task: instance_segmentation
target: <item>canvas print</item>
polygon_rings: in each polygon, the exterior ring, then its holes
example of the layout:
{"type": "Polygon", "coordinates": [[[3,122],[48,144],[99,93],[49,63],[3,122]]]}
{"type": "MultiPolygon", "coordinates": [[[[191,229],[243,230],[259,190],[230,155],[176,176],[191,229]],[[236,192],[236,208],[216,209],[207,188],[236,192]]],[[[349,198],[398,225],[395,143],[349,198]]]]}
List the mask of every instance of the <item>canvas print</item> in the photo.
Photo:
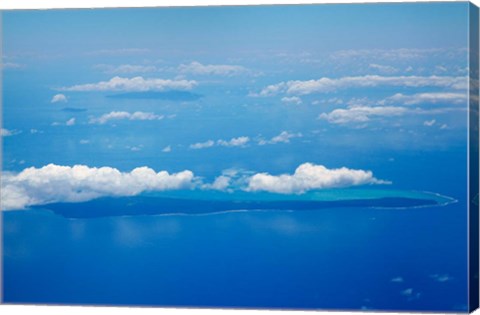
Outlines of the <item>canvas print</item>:
{"type": "Polygon", "coordinates": [[[49,304],[333,310],[470,312],[478,306],[478,8],[467,2],[446,3],[347,4],[111,9],[14,10],[2,12],[2,172],[1,177],[2,241],[2,302],[10,304],[49,304]]]}

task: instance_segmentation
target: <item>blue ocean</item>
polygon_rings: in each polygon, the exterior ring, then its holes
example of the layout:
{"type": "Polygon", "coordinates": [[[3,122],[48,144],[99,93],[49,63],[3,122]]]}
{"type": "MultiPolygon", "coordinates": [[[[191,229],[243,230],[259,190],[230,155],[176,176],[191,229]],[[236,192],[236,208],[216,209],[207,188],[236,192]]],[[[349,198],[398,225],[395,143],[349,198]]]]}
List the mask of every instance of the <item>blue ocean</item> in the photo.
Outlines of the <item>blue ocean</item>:
{"type": "MultiPolygon", "coordinates": [[[[341,205],[343,201],[316,209],[306,209],[300,202],[297,210],[294,202],[285,209],[243,209],[241,202],[237,209],[222,211],[203,203],[180,210],[169,208],[156,214],[124,215],[126,205],[135,202],[152,206],[166,204],[160,197],[150,196],[121,199],[105,198],[81,204],[54,204],[29,210],[3,212],[4,240],[4,298],[7,303],[117,305],[305,309],[384,310],[461,312],[467,310],[467,260],[466,203],[460,187],[439,183],[456,201],[443,205],[374,207],[378,200],[369,201],[372,206],[341,205]],[[119,209],[105,209],[112,201],[119,209]]],[[[398,206],[406,203],[396,200],[398,206]]],[[[342,197],[350,193],[342,191],[342,197]]],[[[353,190],[350,194],[361,195],[353,190]]]]}

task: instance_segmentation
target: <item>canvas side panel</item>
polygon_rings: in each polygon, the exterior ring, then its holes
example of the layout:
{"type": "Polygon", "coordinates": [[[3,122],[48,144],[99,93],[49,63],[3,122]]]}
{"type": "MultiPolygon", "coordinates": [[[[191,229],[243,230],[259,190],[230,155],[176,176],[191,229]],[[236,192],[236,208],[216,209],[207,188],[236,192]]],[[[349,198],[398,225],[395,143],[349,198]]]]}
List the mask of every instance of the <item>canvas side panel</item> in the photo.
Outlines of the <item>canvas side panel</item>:
{"type": "MultiPolygon", "coordinates": [[[[0,61],[2,65],[0,68],[0,128],[3,128],[3,69],[3,29],[4,31],[3,22],[3,13],[0,9],[0,61]]],[[[3,302],[3,290],[4,286],[3,279],[4,279],[3,275],[3,211],[2,202],[0,199],[0,304],[4,303],[3,302]]],[[[2,179],[3,163],[3,137],[0,136],[0,183],[2,179]]]]}
{"type": "Polygon", "coordinates": [[[470,312],[478,308],[479,304],[479,201],[479,127],[479,9],[474,5],[470,3],[469,12],[469,111],[469,207],[469,308],[470,312]]]}

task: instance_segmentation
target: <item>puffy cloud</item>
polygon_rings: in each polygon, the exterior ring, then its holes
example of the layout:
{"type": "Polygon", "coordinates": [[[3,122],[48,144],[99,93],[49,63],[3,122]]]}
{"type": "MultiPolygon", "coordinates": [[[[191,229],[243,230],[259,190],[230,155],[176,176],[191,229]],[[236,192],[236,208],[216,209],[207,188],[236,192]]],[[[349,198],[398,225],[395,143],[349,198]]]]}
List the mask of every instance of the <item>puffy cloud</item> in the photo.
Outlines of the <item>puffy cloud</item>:
{"type": "Polygon", "coordinates": [[[144,167],[135,168],[130,172],[122,172],[117,169],[109,167],[89,167],[84,165],[64,166],[50,164],[40,168],[30,167],[19,173],[13,173],[5,172],[2,177],[1,196],[3,210],[22,209],[34,205],[38,205],[56,202],[81,202],[104,196],[132,196],[148,191],[160,191],[189,188],[193,186],[194,174],[188,170],[171,174],[166,171],[155,172],[152,168],[144,167]]]}
{"type": "Polygon", "coordinates": [[[13,136],[18,134],[22,132],[18,130],[10,130],[3,128],[1,128],[0,131],[0,136],[3,137],[13,136]]]}
{"type": "Polygon", "coordinates": [[[405,114],[407,111],[407,109],[402,107],[384,106],[371,107],[369,106],[354,106],[344,109],[336,109],[329,113],[324,113],[320,114],[319,119],[324,119],[331,123],[336,124],[361,123],[369,121],[371,117],[384,117],[399,116],[405,114]]]}
{"type": "Polygon", "coordinates": [[[231,177],[223,175],[216,177],[213,183],[204,185],[204,188],[209,189],[224,191],[225,190],[230,186],[231,182],[231,177]]]}
{"type": "Polygon", "coordinates": [[[227,141],[225,140],[217,140],[217,144],[221,146],[233,147],[238,146],[244,146],[250,141],[249,137],[243,136],[237,138],[233,138],[227,141]]]}
{"type": "Polygon", "coordinates": [[[144,78],[140,76],[129,78],[125,78],[116,76],[108,81],[103,81],[96,83],[83,84],[60,88],[63,91],[109,91],[161,91],[170,89],[183,90],[189,90],[196,86],[198,82],[191,80],[176,80],[152,78],[144,78]]]}
{"type": "Polygon", "coordinates": [[[424,121],[423,125],[429,127],[433,126],[436,122],[436,120],[434,119],[428,121],[424,121]]]}
{"type": "Polygon", "coordinates": [[[251,71],[246,68],[242,66],[236,65],[204,65],[198,62],[194,61],[189,64],[184,64],[180,65],[178,69],[181,73],[185,73],[201,75],[215,75],[230,76],[249,73],[251,71]]]}
{"type": "Polygon", "coordinates": [[[51,100],[51,103],[63,102],[67,102],[67,97],[63,94],[57,94],[53,96],[51,100]]]}
{"type": "Polygon", "coordinates": [[[334,92],[340,89],[355,88],[371,88],[381,86],[419,87],[439,87],[455,89],[467,89],[468,78],[465,76],[460,77],[444,76],[390,76],[366,75],[364,76],[353,76],[337,78],[330,78],[324,77],[317,80],[309,80],[305,81],[295,80],[280,83],[268,86],[262,90],[255,96],[269,96],[283,93],[297,95],[305,95],[315,93],[323,93],[334,92]]]}
{"type": "Polygon", "coordinates": [[[338,188],[362,185],[371,184],[388,184],[389,182],[376,179],[373,175],[371,171],[357,170],[344,167],[336,169],[329,169],[322,165],[317,165],[310,163],[304,163],[297,167],[294,174],[271,175],[267,173],[258,173],[250,177],[246,191],[263,191],[286,194],[297,193],[303,193],[310,190],[319,189],[338,188]]]}
{"type": "Polygon", "coordinates": [[[162,152],[167,153],[171,152],[172,150],[170,145],[167,146],[162,149],[162,152]]]}
{"type": "Polygon", "coordinates": [[[468,93],[436,92],[432,92],[430,93],[419,93],[411,95],[405,95],[401,93],[398,93],[380,102],[380,104],[385,104],[400,103],[404,105],[410,105],[427,104],[425,103],[434,104],[442,103],[459,104],[465,104],[468,100],[468,93]]]}
{"type": "Polygon", "coordinates": [[[105,73],[114,74],[118,74],[139,73],[143,73],[154,72],[158,71],[157,67],[156,67],[152,65],[138,65],[124,64],[116,66],[104,64],[98,64],[100,65],[95,65],[94,68],[95,69],[99,70],[105,73]]]}
{"type": "Polygon", "coordinates": [[[97,118],[91,118],[89,122],[91,124],[104,124],[112,120],[160,120],[164,118],[164,115],[159,115],[149,112],[144,112],[138,111],[133,113],[122,111],[114,111],[103,115],[97,118]]]}
{"type": "Polygon", "coordinates": [[[200,149],[207,148],[211,147],[215,145],[215,142],[213,140],[209,140],[205,142],[203,142],[192,144],[190,146],[191,149],[200,149]]]}
{"type": "Polygon", "coordinates": [[[261,145],[271,144],[284,143],[289,143],[291,139],[295,138],[302,137],[302,133],[291,133],[287,131],[283,131],[278,135],[273,137],[269,140],[262,140],[264,139],[259,140],[258,144],[261,145]]]}
{"type": "Polygon", "coordinates": [[[244,170],[232,169],[223,170],[221,175],[215,178],[213,183],[204,184],[200,187],[203,189],[215,190],[232,192],[236,189],[243,189],[247,182],[250,172],[244,170]]]}
{"type": "Polygon", "coordinates": [[[293,97],[284,97],[280,100],[285,103],[294,104],[298,105],[302,103],[302,101],[299,97],[295,96],[291,96],[293,97]]]}

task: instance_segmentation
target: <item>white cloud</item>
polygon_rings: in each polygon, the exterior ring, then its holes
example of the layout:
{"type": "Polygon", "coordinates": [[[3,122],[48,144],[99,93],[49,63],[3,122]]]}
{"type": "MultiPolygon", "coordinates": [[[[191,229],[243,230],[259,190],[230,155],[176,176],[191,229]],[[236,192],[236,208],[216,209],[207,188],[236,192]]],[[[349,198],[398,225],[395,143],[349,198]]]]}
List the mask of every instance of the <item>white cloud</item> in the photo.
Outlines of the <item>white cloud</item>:
{"type": "Polygon", "coordinates": [[[10,130],[3,128],[1,128],[0,131],[0,136],[3,137],[13,136],[18,134],[22,132],[18,130],[10,130]]]}
{"type": "Polygon", "coordinates": [[[257,94],[250,94],[256,96],[271,96],[281,93],[297,95],[305,95],[315,93],[323,93],[334,92],[340,89],[355,88],[369,88],[381,86],[419,87],[439,87],[455,89],[467,89],[468,78],[465,76],[460,77],[442,76],[390,76],[366,75],[364,76],[359,76],[335,78],[330,78],[324,77],[317,80],[309,80],[305,81],[295,80],[284,82],[268,86],[262,90],[257,94]]]}
{"type": "Polygon", "coordinates": [[[104,196],[132,196],[148,191],[159,191],[189,188],[193,186],[194,174],[188,170],[171,174],[165,171],[156,172],[152,169],[147,167],[136,168],[129,172],[122,172],[117,169],[109,167],[90,167],[83,165],[76,165],[72,167],[50,164],[40,168],[30,167],[19,173],[5,172],[2,176],[1,202],[3,210],[22,209],[32,205],[38,205],[56,202],[77,202],[86,201],[104,196]]]}
{"type": "Polygon", "coordinates": [[[53,96],[51,100],[51,103],[63,102],[67,102],[68,101],[66,96],[63,94],[57,94],[53,96]]]}
{"type": "Polygon", "coordinates": [[[54,122],[50,125],[55,126],[71,126],[75,125],[76,121],[76,119],[74,118],[70,118],[70,119],[63,123],[59,122],[54,122]]]}
{"type": "Polygon", "coordinates": [[[448,129],[448,125],[447,124],[443,124],[440,128],[442,130],[448,129]]]}
{"type": "Polygon", "coordinates": [[[407,111],[407,109],[402,107],[384,106],[371,107],[369,106],[355,106],[345,109],[336,109],[329,113],[324,113],[320,114],[319,119],[327,120],[330,123],[337,124],[358,123],[362,123],[367,122],[373,117],[384,117],[399,116],[405,114],[407,111]]]}
{"type": "Polygon", "coordinates": [[[424,121],[423,125],[429,127],[433,126],[436,122],[436,120],[434,119],[428,121],[424,121]]]}
{"type": "Polygon", "coordinates": [[[162,152],[167,153],[171,152],[172,150],[170,145],[165,147],[162,149],[162,152]]]}
{"type": "Polygon", "coordinates": [[[412,289],[413,288],[410,288],[400,291],[400,294],[408,298],[408,301],[411,301],[419,299],[421,296],[421,292],[418,292],[412,289]]]}
{"type": "Polygon", "coordinates": [[[446,282],[455,279],[447,274],[435,274],[430,276],[431,278],[438,282],[446,282]]]}
{"type": "Polygon", "coordinates": [[[170,89],[189,90],[196,86],[198,82],[191,80],[176,80],[152,78],[144,78],[140,76],[129,78],[125,78],[116,76],[108,81],[103,81],[96,83],[83,84],[60,88],[59,90],[66,91],[161,91],[170,89]]]}
{"type": "Polygon", "coordinates": [[[285,103],[286,103],[299,105],[303,103],[302,102],[301,98],[297,97],[298,96],[293,96],[291,97],[284,97],[280,100],[285,103]]]}
{"type": "Polygon", "coordinates": [[[67,120],[65,124],[67,125],[65,126],[71,126],[75,125],[75,123],[76,119],[74,118],[70,118],[72,119],[67,120]]]}
{"type": "Polygon", "coordinates": [[[407,288],[409,289],[406,289],[400,292],[401,294],[402,295],[407,296],[411,296],[413,293],[413,289],[411,288],[407,288]]]}
{"type": "Polygon", "coordinates": [[[212,140],[207,140],[209,141],[199,143],[191,144],[190,147],[192,149],[200,149],[207,148],[211,147],[215,145],[215,142],[212,140]]]}
{"type": "Polygon", "coordinates": [[[391,74],[392,74],[398,71],[399,70],[395,68],[391,66],[390,66],[375,64],[370,64],[369,67],[382,73],[391,74]]]}
{"type": "Polygon", "coordinates": [[[225,190],[230,186],[231,181],[231,177],[223,175],[216,177],[213,183],[211,184],[204,185],[204,188],[209,189],[224,191],[225,190]]]}
{"type": "Polygon", "coordinates": [[[404,282],[404,279],[401,277],[394,277],[396,278],[392,278],[391,281],[391,282],[402,283],[404,282]]]}
{"type": "Polygon", "coordinates": [[[223,140],[217,140],[217,144],[221,146],[233,147],[240,146],[244,146],[250,141],[249,137],[243,136],[237,138],[233,138],[227,141],[223,140]]]}
{"type": "Polygon", "coordinates": [[[222,171],[222,175],[216,177],[213,183],[205,184],[201,185],[201,189],[207,189],[224,191],[233,192],[234,189],[242,189],[246,184],[248,178],[248,174],[252,173],[243,170],[233,169],[227,169],[222,171]]]}
{"type": "Polygon", "coordinates": [[[291,133],[287,131],[283,131],[278,135],[273,137],[269,140],[264,140],[262,139],[258,141],[259,146],[260,145],[273,144],[282,143],[289,143],[290,139],[302,137],[302,133],[291,133]]]}
{"type": "Polygon", "coordinates": [[[220,139],[216,141],[210,140],[203,142],[192,144],[190,146],[191,149],[200,149],[209,148],[215,146],[215,145],[229,147],[244,147],[250,140],[250,138],[245,136],[240,136],[242,137],[233,138],[229,140],[224,140],[220,139]]]}
{"type": "Polygon", "coordinates": [[[109,74],[120,74],[139,73],[143,73],[154,72],[158,71],[157,67],[152,65],[140,65],[124,64],[116,66],[112,65],[102,64],[101,64],[93,66],[95,67],[93,68],[109,74]]]}
{"type": "Polygon", "coordinates": [[[440,65],[436,65],[438,66],[435,66],[435,70],[439,72],[446,72],[449,70],[444,66],[440,65]]]}
{"type": "Polygon", "coordinates": [[[25,68],[25,65],[16,63],[8,62],[2,62],[0,65],[0,69],[6,70],[9,69],[20,69],[25,68]]]}
{"type": "Polygon", "coordinates": [[[90,140],[86,139],[82,139],[78,142],[81,144],[89,144],[90,142],[90,140]]]}
{"type": "Polygon", "coordinates": [[[322,165],[317,165],[310,163],[305,163],[297,167],[293,175],[288,174],[284,174],[276,176],[265,173],[258,173],[250,177],[246,191],[263,191],[286,194],[297,193],[303,193],[310,190],[319,189],[337,188],[371,184],[388,184],[389,182],[376,179],[370,171],[350,169],[344,167],[336,169],[329,169],[322,165]]]}
{"type": "Polygon", "coordinates": [[[138,111],[133,113],[122,111],[114,111],[103,115],[97,118],[91,118],[89,122],[91,124],[104,124],[112,120],[161,120],[165,117],[163,115],[159,115],[149,112],[144,112],[138,111]]]}
{"type": "Polygon", "coordinates": [[[346,60],[358,61],[363,59],[376,60],[386,60],[391,61],[410,60],[422,58],[431,58],[433,55],[438,56],[443,56],[457,54],[462,52],[462,49],[453,49],[431,48],[420,49],[416,48],[401,48],[397,49],[369,49],[347,50],[336,51],[330,54],[330,58],[335,61],[346,60]]]}
{"type": "Polygon", "coordinates": [[[400,103],[404,105],[410,105],[427,104],[425,103],[434,104],[442,103],[459,104],[465,104],[468,100],[468,93],[436,92],[432,92],[430,93],[419,93],[411,95],[405,95],[401,93],[398,93],[379,102],[381,104],[385,104],[400,103]]]}
{"type": "Polygon", "coordinates": [[[215,75],[230,76],[249,73],[251,71],[246,68],[242,66],[236,65],[214,65],[212,64],[208,65],[204,65],[196,61],[189,64],[183,64],[178,67],[178,69],[181,73],[185,73],[201,75],[215,75]]]}
{"type": "Polygon", "coordinates": [[[141,145],[137,146],[127,146],[127,148],[134,152],[137,152],[142,150],[143,146],[141,145]]]}

